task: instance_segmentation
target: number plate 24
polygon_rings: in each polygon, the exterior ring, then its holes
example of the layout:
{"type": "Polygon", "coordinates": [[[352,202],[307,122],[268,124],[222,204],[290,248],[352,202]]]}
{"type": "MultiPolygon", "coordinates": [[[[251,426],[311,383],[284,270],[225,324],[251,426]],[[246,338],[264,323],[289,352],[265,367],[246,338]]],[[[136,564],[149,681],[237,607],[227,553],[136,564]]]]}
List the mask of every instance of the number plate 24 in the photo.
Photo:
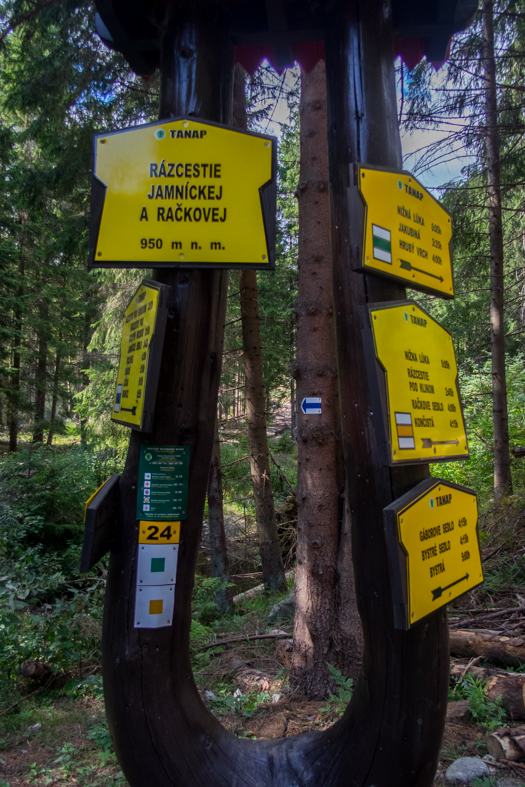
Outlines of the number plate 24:
{"type": "Polygon", "coordinates": [[[139,530],[139,543],[144,544],[179,544],[181,521],[164,521],[160,522],[144,521],[141,520],[139,530]]]}

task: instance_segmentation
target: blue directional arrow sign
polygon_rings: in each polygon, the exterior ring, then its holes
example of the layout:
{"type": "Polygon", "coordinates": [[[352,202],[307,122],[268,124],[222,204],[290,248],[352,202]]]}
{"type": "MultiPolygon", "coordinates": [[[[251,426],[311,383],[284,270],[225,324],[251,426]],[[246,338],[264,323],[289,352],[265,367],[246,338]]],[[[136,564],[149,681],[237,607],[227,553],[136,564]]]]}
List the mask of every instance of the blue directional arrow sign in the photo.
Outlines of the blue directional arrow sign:
{"type": "Polygon", "coordinates": [[[304,414],[321,414],[321,397],[305,397],[301,403],[301,408],[304,414]]]}

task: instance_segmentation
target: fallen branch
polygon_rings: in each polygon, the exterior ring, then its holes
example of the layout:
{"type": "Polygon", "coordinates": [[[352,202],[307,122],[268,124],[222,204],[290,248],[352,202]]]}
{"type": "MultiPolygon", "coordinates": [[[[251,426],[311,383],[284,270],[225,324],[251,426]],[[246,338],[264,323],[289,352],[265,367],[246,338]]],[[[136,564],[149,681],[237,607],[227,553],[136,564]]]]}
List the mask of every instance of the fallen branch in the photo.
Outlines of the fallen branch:
{"type": "MultiPolygon", "coordinates": [[[[246,598],[250,598],[257,594],[265,591],[265,587],[264,583],[247,590],[233,597],[232,603],[235,604],[246,598]]],[[[293,569],[286,572],[285,577],[287,581],[295,574],[293,569]]]]}
{"type": "Polygon", "coordinates": [[[52,675],[45,685],[26,695],[22,697],[10,706],[4,710],[0,711],[0,717],[5,715],[16,707],[24,701],[43,692],[46,688],[47,689],[56,676],[52,675]]]}
{"type": "Polygon", "coordinates": [[[202,651],[235,643],[244,642],[250,642],[254,640],[261,640],[281,638],[290,638],[293,634],[282,631],[274,633],[261,635],[246,635],[241,637],[237,637],[208,644],[199,650],[202,651]]]}
{"type": "Polygon", "coordinates": [[[294,497],[296,496],[296,491],[287,477],[282,468],[276,460],[273,455],[271,451],[269,451],[269,455],[272,461],[284,479],[294,497]]]}
{"type": "Polygon", "coordinates": [[[525,611],[525,606],[521,606],[517,607],[511,607],[498,610],[489,614],[484,614],[474,620],[470,617],[463,618],[459,620],[450,620],[450,627],[454,628],[457,626],[475,622],[476,624],[507,615],[520,612],[525,611]]]}
{"type": "Polygon", "coordinates": [[[525,663],[525,640],[520,637],[511,637],[473,631],[451,630],[449,634],[450,654],[455,656],[468,657],[481,657],[487,662],[508,667],[518,667],[525,663]]]}
{"type": "Polygon", "coordinates": [[[514,728],[502,728],[489,735],[486,742],[489,753],[498,760],[515,764],[517,760],[522,760],[525,756],[525,726],[514,728]]]}

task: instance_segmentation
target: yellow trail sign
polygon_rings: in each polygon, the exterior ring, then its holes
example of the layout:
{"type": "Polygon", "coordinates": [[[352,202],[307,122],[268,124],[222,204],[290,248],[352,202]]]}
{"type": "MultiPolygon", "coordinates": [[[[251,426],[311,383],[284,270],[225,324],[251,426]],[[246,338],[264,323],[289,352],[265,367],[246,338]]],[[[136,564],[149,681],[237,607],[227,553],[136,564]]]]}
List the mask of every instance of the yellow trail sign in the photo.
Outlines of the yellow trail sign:
{"type": "Polygon", "coordinates": [[[427,479],[383,510],[394,610],[395,626],[406,630],[419,620],[483,582],[483,576],[477,528],[478,511],[476,494],[469,489],[437,479],[427,479]]]}
{"type": "Polygon", "coordinates": [[[140,431],[150,431],[152,426],[166,322],[167,307],[166,306],[167,294],[170,288],[155,282],[145,280],[138,288],[126,309],[123,322],[120,359],[112,411],[112,420],[140,431]]]}
{"type": "Polygon", "coordinates": [[[446,298],[454,298],[451,252],[452,228],[450,215],[428,191],[411,175],[405,172],[395,172],[360,166],[358,170],[358,190],[365,207],[365,223],[361,265],[363,271],[379,274],[402,281],[410,287],[446,298]]]}
{"type": "Polygon", "coordinates": [[[276,141],[274,137],[237,130],[211,123],[182,118],[94,136],[94,175],[92,183],[92,213],[90,243],[90,267],[244,267],[272,269],[275,263],[276,141]]]}
{"type": "Polygon", "coordinates": [[[382,415],[388,447],[388,461],[392,465],[468,458],[467,438],[459,392],[457,368],[452,338],[429,314],[411,301],[388,305],[369,305],[369,318],[372,340],[368,347],[368,356],[375,356],[380,365],[374,364],[372,383],[379,387],[378,409],[382,415]]]}

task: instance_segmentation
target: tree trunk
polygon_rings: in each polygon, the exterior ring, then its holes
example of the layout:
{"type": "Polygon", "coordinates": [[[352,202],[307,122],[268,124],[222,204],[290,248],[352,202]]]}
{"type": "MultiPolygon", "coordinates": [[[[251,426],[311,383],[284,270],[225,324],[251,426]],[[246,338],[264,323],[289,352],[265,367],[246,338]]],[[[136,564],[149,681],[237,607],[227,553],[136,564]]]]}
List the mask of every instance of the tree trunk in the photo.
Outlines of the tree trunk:
{"type": "Polygon", "coordinates": [[[43,441],[46,395],[47,379],[47,359],[48,339],[47,335],[48,327],[47,323],[48,315],[48,305],[46,301],[42,301],[39,312],[39,327],[37,333],[38,348],[37,349],[37,365],[35,379],[35,401],[34,416],[33,443],[42,443],[43,441]]]}
{"type": "MultiPolygon", "coordinates": [[[[251,474],[255,506],[258,537],[264,582],[269,591],[285,591],[287,586],[278,535],[273,492],[270,471],[270,463],[266,427],[266,415],[265,396],[262,367],[257,281],[256,271],[244,269],[240,273],[240,291],[244,362],[247,424],[251,474]]],[[[244,72],[240,66],[236,66],[234,92],[234,126],[247,129],[245,102],[245,81],[244,72]]]]}
{"type": "Polygon", "coordinates": [[[518,667],[525,663],[525,639],[521,637],[511,637],[475,631],[450,630],[449,636],[450,644],[450,653],[456,656],[467,657],[482,657],[484,661],[495,664],[500,664],[507,667],[518,667]]]}
{"type": "Polygon", "coordinates": [[[25,274],[25,260],[22,252],[20,259],[19,266],[19,271],[20,283],[17,289],[16,305],[14,311],[14,322],[15,334],[13,348],[11,377],[9,386],[8,401],[9,435],[9,451],[14,453],[17,449],[18,431],[18,427],[20,403],[21,345],[22,323],[23,318],[22,301],[24,290],[22,282],[25,274]]]}
{"type": "MultiPolygon", "coordinates": [[[[223,495],[220,450],[220,440],[217,417],[216,421],[207,495],[208,503],[208,521],[212,577],[219,578],[225,583],[229,583],[229,571],[226,538],[224,524],[223,495]]],[[[224,613],[230,609],[231,601],[227,589],[221,589],[215,595],[214,600],[219,610],[224,613]]]]}
{"type": "Polygon", "coordinates": [[[295,368],[298,402],[312,396],[321,398],[321,414],[298,414],[298,485],[297,489],[298,521],[295,591],[296,603],[292,668],[301,689],[311,698],[327,697],[334,685],[327,665],[345,669],[352,654],[347,652],[349,631],[339,627],[352,617],[338,616],[338,578],[351,571],[351,553],[339,565],[338,557],[340,536],[344,539],[344,553],[350,542],[349,534],[342,535],[340,525],[343,515],[337,474],[338,454],[342,452],[336,369],[330,236],[326,110],[326,68],[321,61],[310,74],[301,73],[301,104],[299,208],[299,264],[297,313],[297,358],[295,368]]]}
{"type": "MultiPolygon", "coordinates": [[[[53,381],[52,400],[49,431],[47,439],[47,445],[52,445],[54,433],[58,395],[59,379],[60,365],[61,359],[60,352],[57,348],[53,381]]],[[[61,341],[61,334],[58,339],[61,341]]]]}
{"type": "Polygon", "coordinates": [[[298,416],[297,407],[296,384],[293,374],[294,370],[294,361],[296,353],[296,329],[294,316],[290,320],[290,325],[289,338],[291,366],[290,375],[290,431],[291,437],[296,443],[297,439],[297,426],[298,416]]]}
{"type": "MultiPolygon", "coordinates": [[[[332,663],[345,675],[352,678],[356,681],[361,670],[363,647],[363,636],[360,616],[358,611],[352,550],[352,525],[349,501],[346,489],[341,498],[342,512],[340,518],[341,525],[339,536],[337,563],[337,583],[335,591],[335,618],[332,647],[332,663]]],[[[342,469],[344,479],[344,465],[342,469]]]]}
{"type": "Polygon", "coordinates": [[[9,396],[9,451],[14,453],[17,449],[18,432],[19,410],[20,386],[20,377],[21,361],[20,350],[21,338],[20,333],[18,330],[14,340],[12,370],[10,385],[9,396]]]}
{"type": "Polygon", "coordinates": [[[491,265],[490,292],[490,310],[494,449],[494,501],[496,506],[500,506],[506,495],[512,494],[512,482],[510,458],[505,360],[504,311],[504,266],[501,197],[501,185],[498,131],[498,113],[494,51],[493,6],[492,0],[483,0],[482,12],[483,22],[483,52],[485,83],[486,138],[490,249],[491,265]]]}

